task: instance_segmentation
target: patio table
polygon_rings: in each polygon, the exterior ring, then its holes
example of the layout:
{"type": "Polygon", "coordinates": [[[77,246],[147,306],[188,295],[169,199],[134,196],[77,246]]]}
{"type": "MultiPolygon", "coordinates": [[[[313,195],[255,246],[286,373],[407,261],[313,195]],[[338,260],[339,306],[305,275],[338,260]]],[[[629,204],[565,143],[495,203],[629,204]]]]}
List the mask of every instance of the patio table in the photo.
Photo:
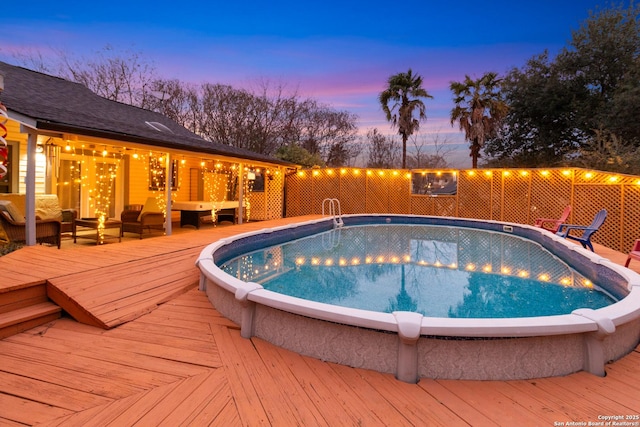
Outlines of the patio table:
{"type": "Polygon", "coordinates": [[[105,239],[113,239],[118,238],[118,241],[121,242],[122,228],[122,223],[120,220],[108,219],[104,221],[104,230],[111,229],[118,229],[118,233],[117,236],[104,233],[102,242],[100,238],[99,222],[97,218],[81,218],[74,220],[72,230],[73,240],[75,244],[77,238],[82,238],[95,240],[97,245],[103,243],[105,239]],[[77,235],[77,227],[81,227],[96,230],[96,233],[77,235]]]}
{"type": "Polygon", "coordinates": [[[237,221],[239,202],[237,201],[211,202],[201,201],[185,201],[181,202],[173,202],[171,209],[175,211],[180,211],[180,226],[183,227],[189,225],[193,226],[199,230],[200,224],[200,219],[203,217],[212,215],[211,214],[212,207],[216,209],[216,215],[218,216],[231,217],[234,223],[237,221]]]}

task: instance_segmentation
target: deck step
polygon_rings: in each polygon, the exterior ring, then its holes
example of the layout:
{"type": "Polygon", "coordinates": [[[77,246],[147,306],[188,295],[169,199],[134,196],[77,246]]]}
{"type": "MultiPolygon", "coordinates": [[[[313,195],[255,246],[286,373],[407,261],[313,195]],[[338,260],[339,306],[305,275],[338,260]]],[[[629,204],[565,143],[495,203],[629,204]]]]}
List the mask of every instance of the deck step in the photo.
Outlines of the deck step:
{"type": "Polygon", "coordinates": [[[17,309],[4,313],[0,313],[0,340],[7,337],[60,318],[62,310],[59,306],[51,302],[42,302],[17,309]]]}

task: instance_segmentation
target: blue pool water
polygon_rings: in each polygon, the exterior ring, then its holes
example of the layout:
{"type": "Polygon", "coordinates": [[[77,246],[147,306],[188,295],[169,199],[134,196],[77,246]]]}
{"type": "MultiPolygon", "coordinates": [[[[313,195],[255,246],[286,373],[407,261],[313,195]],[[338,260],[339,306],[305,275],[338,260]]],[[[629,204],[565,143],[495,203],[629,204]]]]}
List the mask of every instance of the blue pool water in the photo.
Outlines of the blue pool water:
{"type": "Polygon", "coordinates": [[[566,314],[578,308],[599,308],[612,304],[616,300],[537,243],[510,234],[459,227],[427,225],[368,225],[345,227],[263,249],[234,258],[220,266],[223,271],[246,282],[255,282],[272,291],[305,299],[336,305],[382,312],[411,311],[432,317],[467,318],[509,318],[566,314]]]}

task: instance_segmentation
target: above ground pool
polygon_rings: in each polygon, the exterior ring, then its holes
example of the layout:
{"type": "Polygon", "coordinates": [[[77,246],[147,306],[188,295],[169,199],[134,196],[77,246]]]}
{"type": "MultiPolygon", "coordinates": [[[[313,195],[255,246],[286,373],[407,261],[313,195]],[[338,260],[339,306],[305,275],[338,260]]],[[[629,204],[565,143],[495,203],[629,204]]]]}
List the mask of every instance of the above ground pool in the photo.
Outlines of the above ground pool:
{"type": "Polygon", "coordinates": [[[634,350],[640,337],[640,276],[546,231],[526,225],[436,217],[389,215],[343,215],[344,226],[338,228],[332,217],[234,236],[206,247],[197,261],[202,274],[201,285],[216,308],[224,315],[240,324],[243,337],[257,336],[279,346],[328,361],[395,374],[401,380],[414,383],[421,377],[475,379],[518,379],[563,375],[581,370],[604,376],[604,364],[634,350]]]}
{"type": "Polygon", "coordinates": [[[432,317],[467,318],[499,318],[544,316],[570,313],[579,308],[599,309],[613,303],[617,300],[537,243],[506,233],[459,227],[401,224],[375,224],[342,227],[238,256],[220,265],[222,271],[245,282],[254,282],[271,291],[308,300],[341,306],[382,312],[409,311],[432,317]]]}

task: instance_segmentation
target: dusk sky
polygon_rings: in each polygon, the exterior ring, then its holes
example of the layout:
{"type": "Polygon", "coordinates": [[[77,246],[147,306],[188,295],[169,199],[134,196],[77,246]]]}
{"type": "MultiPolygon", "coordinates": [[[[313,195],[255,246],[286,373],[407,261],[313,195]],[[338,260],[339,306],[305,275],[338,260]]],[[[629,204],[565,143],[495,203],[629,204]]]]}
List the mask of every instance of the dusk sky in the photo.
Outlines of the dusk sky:
{"type": "MultiPolygon", "coordinates": [[[[410,69],[424,77],[424,87],[435,99],[425,101],[428,119],[419,132],[429,140],[436,134],[454,144],[463,142],[463,136],[450,124],[449,115],[453,105],[449,82],[463,80],[465,73],[477,78],[487,71],[503,73],[514,67],[522,67],[526,60],[546,49],[553,55],[567,45],[573,31],[594,11],[609,4],[606,0],[470,1],[407,0],[402,2],[358,1],[217,1],[143,2],[118,0],[102,3],[63,1],[4,2],[0,16],[0,60],[16,64],[15,53],[49,55],[58,49],[88,59],[109,44],[118,50],[139,52],[145,62],[153,65],[161,77],[196,83],[221,83],[239,87],[252,87],[259,79],[284,85],[304,98],[312,97],[338,110],[346,110],[358,115],[361,134],[376,126],[382,133],[395,133],[386,121],[377,100],[389,76],[410,69]]],[[[448,158],[451,167],[471,167],[466,143],[448,158]]]]}

